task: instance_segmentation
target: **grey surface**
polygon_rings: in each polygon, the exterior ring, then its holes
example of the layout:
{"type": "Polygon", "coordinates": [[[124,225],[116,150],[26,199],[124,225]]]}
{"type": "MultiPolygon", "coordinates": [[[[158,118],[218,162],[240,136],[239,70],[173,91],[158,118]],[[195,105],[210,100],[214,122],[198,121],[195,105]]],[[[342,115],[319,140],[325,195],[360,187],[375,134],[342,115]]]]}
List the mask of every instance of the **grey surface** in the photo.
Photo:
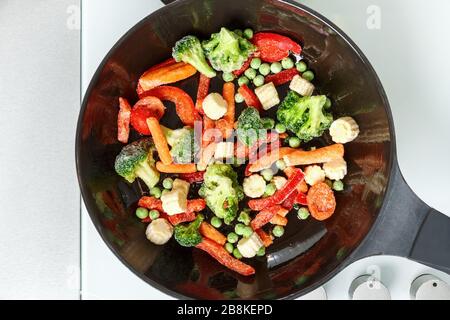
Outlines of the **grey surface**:
{"type": "Polygon", "coordinates": [[[52,299],[77,299],[79,295],[79,214],[80,210],[79,191],[76,179],[74,159],[74,135],[79,107],[79,30],[69,28],[67,23],[71,16],[67,11],[71,5],[79,5],[79,0],[0,0],[0,7],[0,211],[0,299],[52,299]]]}

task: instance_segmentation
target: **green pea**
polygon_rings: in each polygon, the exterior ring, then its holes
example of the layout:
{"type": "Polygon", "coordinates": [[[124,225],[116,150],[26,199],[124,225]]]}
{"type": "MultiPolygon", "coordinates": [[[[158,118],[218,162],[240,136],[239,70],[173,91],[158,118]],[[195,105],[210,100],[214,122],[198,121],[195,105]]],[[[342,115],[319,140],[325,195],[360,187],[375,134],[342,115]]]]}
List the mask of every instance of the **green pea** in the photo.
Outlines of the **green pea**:
{"type": "Polygon", "coordinates": [[[256,255],[261,257],[262,256],[266,255],[265,254],[265,248],[264,246],[262,247],[257,251],[256,255]]]}
{"type": "Polygon", "coordinates": [[[245,29],[243,33],[244,37],[248,39],[252,39],[254,35],[254,31],[252,29],[248,28],[246,29],[245,29]]]}
{"type": "Polygon", "coordinates": [[[344,183],[340,180],[338,180],[333,182],[333,188],[334,190],[340,192],[338,191],[343,191],[344,189],[344,183]]]}
{"type": "Polygon", "coordinates": [[[149,217],[153,220],[155,220],[159,218],[160,216],[160,215],[159,211],[155,210],[151,210],[149,213],[149,217]]]}
{"type": "Polygon", "coordinates": [[[220,218],[216,217],[212,217],[211,220],[211,225],[216,228],[220,228],[222,225],[222,220],[220,218]]]}
{"type": "Polygon", "coordinates": [[[227,237],[228,242],[232,243],[233,244],[237,242],[238,240],[238,235],[236,233],[232,232],[230,232],[227,237]]]}
{"type": "Polygon", "coordinates": [[[304,72],[302,76],[305,80],[310,81],[314,80],[315,76],[315,75],[311,70],[307,70],[309,71],[304,72]]]}
{"type": "Polygon", "coordinates": [[[233,252],[234,248],[233,244],[232,244],[228,242],[225,244],[225,248],[231,255],[233,252]]]}
{"type": "Polygon", "coordinates": [[[242,103],[244,102],[244,98],[240,93],[236,93],[235,98],[235,102],[238,103],[242,103]]]}
{"type": "Polygon", "coordinates": [[[265,194],[267,196],[272,196],[276,191],[277,190],[275,185],[272,183],[266,185],[265,194]]]}
{"type": "Polygon", "coordinates": [[[165,178],[162,183],[164,188],[168,190],[171,190],[173,186],[173,179],[171,178],[165,178]]]}
{"type": "Polygon", "coordinates": [[[283,226],[278,226],[278,225],[273,228],[272,232],[275,237],[279,237],[278,238],[283,236],[285,231],[283,226]]]}
{"type": "Polygon", "coordinates": [[[161,189],[158,187],[154,187],[150,189],[150,194],[156,198],[159,199],[161,197],[162,193],[161,189]]]}
{"type": "Polygon", "coordinates": [[[148,217],[149,213],[147,209],[145,208],[139,207],[141,208],[137,208],[135,214],[136,212],[136,216],[140,219],[144,219],[148,217]]]}
{"type": "Polygon", "coordinates": [[[262,118],[261,121],[263,125],[264,129],[273,129],[275,125],[275,121],[271,118],[262,118]]]}
{"type": "Polygon", "coordinates": [[[302,208],[298,209],[297,214],[298,219],[302,220],[306,220],[310,215],[310,214],[309,210],[305,207],[300,207],[302,208]]]}
{"type": "Polygon", "coordinates": [[[232,73],[224,72],[222,76],[224,81],[227,82],[232,82],[235,78],[235,77],[232,73]]]}
{"type": "Polygon", "coordinates": [[[236,223],[235,229],[235,233],[238,235],[242,236],[244,232],[244,230],[246,226],[244,224],[240,223],[238,223],[237,225],[236,223]]]}
{"type": "Polygon", "coordinates": [[[282,159],[278,160],[276,163],[276,167],[280,170],[285,170],[287,166],[286,165],[285,161],[282,159]]]}
{"type": "Polygon", "coordinates": [[[244,84],[247,85],[249,84],[249,79],[245,76],[243,76],[238,79],[238,84],[239,86],[243,86],[244,84]]]}
{"type": "Polygon", "coordinates": [[[198,195],[203,198],[205,198],[206,194],[205,195],[205,190],[202,186],[198,191],[198,195]]]}
{"type": "Polygon", "coordinates": [[[270,74],[270,65],[268,63],[264,63],[259,67],[259,71],[261,75],[266,76],[270,74]]]}
{"type": "Polygon", "coordinates": [[[256,70],[255,70],[251,68],[250,68],[246,70],[244,74],[245,74],[245,75],[249,80],[253,80],[256,76],[257,74],[256,70]]]}
{"type": "Polygon", "coordinates": [[[264,85],[265,81],[265,79],[263,75],[258,75],[253,79],[253,83],[256,87],[260,87],[264,85]]]}
{"type": "Polygon", "coordinates": [[[308,67],[307,68],[307,64],[303,61],[301,61],[296,64],[296,66],[297,70],[302,73],[306,71],[308,67]]]}
{"type": "Polygon", "coordinates": [[[268,169],[264,169],[261,173],[261,174],[266,181],[270,182],[272,180],[273,176],[273,172],[269,167],[268,169]]]}
{"type": "Polygon", "coordinates": [[[280,134],[281,134],[286,132],[286,127],[285,125],[281,123],[277,123],[276,127],[275,125],[275,130],[280,134]]]}
{"type": "Polygon", "coordinates": [[[249,226],[245,226],[243,232],[243,237],[247,238],[251,237],[253,233],[253,229],[249,226]]]}
{"type": "Polygon", "coordinates": [[[282,67],[281,63],[277,62],[275,62],[271,64],[270,69],[272,73],[276,74],[282,71],[282,67]]]}
{"type": "Polygon", "coordinates": [[[332,103],[331,99],[327,97],[326,103],[325,103],[324,107],[327,109],[331,108],[332,104],[332,103]]]}
{"type": "Polygon", "coordinates": [[[249,215],[246,211],[242,211],[239,216],[237,220],[245,225],[249,225],[251,221],[251,219],[249,215]]]}
{"type": "Polygon", "coordinates": [[[283,68],[286,69],[290,69],[294,67],[294,63],[292,59],[288,57],[284,59],[283,59],[281,63],[283,68]]]}
{"type": "Polygon", "coordinates": [[[233,31],[235,32],[234,33],[241,37],[243,37],[243,35],[244,35],[242,30],[241,29],[237,29],[233,31]]]}
{"type": "Polygon", "coordinates": [[[236,248],[233,250],[233,256],[237,259],[242,259],[243,257],[239,250],[236,248]]]}
{"type": "Polygon", "coordinates": [[[252,69],[258,70],[260,67],[262,63],[261,59],[259,58],[253,58],[250,65],[252,69]]]}
{"type": "Polygon", "coordinates": [[[290,137],[289,140],[289,146],[292,148],[298,148],[300,146],[301,142],[299,138],[297,137],[290,137]]]}

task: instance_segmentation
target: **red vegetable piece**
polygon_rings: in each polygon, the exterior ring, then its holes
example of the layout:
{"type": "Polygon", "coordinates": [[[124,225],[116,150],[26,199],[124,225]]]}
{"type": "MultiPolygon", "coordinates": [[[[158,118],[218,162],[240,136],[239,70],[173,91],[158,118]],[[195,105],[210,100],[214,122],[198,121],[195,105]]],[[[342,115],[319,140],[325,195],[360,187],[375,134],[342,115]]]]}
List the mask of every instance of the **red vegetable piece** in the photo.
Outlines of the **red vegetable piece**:
{"type": "Polygon", "coordinates": [[[251,222],[251,226],[253,230],[257,230],[261,228],[271,221],[273,217],[277,215],[277,214],[284,215],[286,214],[286,209],[279,205],[273,205],[260,211],[251,222]]]}
{"type": "Polygon", "coordinates": [[[248,107],[253,107],[261,111],[263,110],[262,105],[255,93],[248,86],[244,84],[239,88],[238,92],[243,96],[246,103],[248,107]]]}
{"type": "Polygon", "coordinates": [[[136,131],[143,135],[149,135],[151,134],[146,121],[148,118],[153,117],[157,119],[161,119],[165,112],[165,107],[161,100],[155,97],[149,96],[143,98],[136,103],[133,108],[131,112],[131,124],[136,131]]]}
{"type": "Polygon", "coordinates": [[[202,105],[204,100],[207,96],[209,92],[210,85],[211,79],[206,76],[202,74],[200,74],[199,84],[197,94],[196,106],[195,104],[196,109],[200,114],[204,114],[202,105]]]}
{"type": "Polygon", "coordinates": [[[272,33],[265,33],[257,33],[252,40],[253,44],[257,46],[262,60],[271,63],[280,61],[285,58],[288,57],[290,52],[292,52],[299,55],[303,51],[300,45],[289,38],[278,34],[272,33]]]}
{"type": "Polygon", "coordinates": [[[174,215],[167,215],[167,218],[170,223],[175,226],[181,223],[194,221],[196,219],[196,215],[195,212],[192,211],[192,212],[183,213],[174,215]]]}
{"type": "Polygon", "coordinates": [[[130,131],[131,109],[131,107],[127,100],[121,97],[119,99],[119,106],[120,108],[117,121],[118,131],[118,140],[123,143],[128,143],[130,131]]]}
{"type": "Polygon", "coordinates": [[[200,172],[192,173],[179,174],[180,179],[187,181],[189,183],[195,183],[202,182],[204,179],[204,171],[198,171],[200,172]]]}
{"type": "Polygon", "coordinates": [[[282,71],[277,74],[270,75],[266,77],[265,82],[265,83],[269,83],[272,82],[275,86],[279,86],[287,83],[291,81],[295,76],[299,74],[298,70],[295,68],[294,68],[282,71]]]}

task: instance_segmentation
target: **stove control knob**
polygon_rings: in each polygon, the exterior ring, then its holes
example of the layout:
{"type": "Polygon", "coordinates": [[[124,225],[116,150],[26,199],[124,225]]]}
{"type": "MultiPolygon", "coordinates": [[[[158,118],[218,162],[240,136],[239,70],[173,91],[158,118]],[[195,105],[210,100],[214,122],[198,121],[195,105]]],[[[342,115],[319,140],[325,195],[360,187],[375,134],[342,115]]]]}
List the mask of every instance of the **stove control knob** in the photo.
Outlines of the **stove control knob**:
{"type": "Polygon", "coordinates": [[[380,281],[372,276],[367,275],[363,275],[355,279],[352,283],[349,290],[349,295],[350,299],[355,300],[390,300],[391,298],[390,293],[386,286],[380,281]]]}
{"type": "Polygon", "coordinates": [[[425,274],[420,276],[413,281],[411,285],[410,291],[410,295],[411,299],[416,300],[450,300],[450,288],[449,284],[448,284],[437,277],[429,274],[425,274]]]}

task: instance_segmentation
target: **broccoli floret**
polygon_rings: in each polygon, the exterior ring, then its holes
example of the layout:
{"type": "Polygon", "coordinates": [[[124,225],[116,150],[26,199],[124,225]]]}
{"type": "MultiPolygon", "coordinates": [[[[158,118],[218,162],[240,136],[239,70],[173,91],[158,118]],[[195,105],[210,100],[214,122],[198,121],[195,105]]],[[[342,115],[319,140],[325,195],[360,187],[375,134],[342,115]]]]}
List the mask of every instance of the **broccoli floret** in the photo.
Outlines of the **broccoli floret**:
{"type": "Polygon", "coordinates": [[[264,126],[259,114],[259,112],[254,108],[251,107],[244,109],[238,119],[238,123],[237,136],[240,142],[248,146],[252,146],[260,139],[265,139],[267,132],[264,128],[264,126]]]}
{"type": "Polygon", "coordinates": [[[257,48],[246,39],[225,28],[221,28],[220,32],[212,35],[210,40],[203,41],[202,45],[206,55],[214,69],[218,71],[228,72],[229,73],[242,68],[243,64],[247,61],[250,56],[257,48]]]}
{"type": "Polygon", "coordinates": [[[168,143],[171,147],[171,154],[173,158],[175,163],[185,164],[189,163],[193,163],[197,154],[200,150],[200,143],[198,139],[196,139],[194,129],[187,127],[179,129],[174,130],[161,126],[164,134],[168,143]]]}
{"type": "Polygon", "coordinates": [[[186,225],[180,224],[174,227],[174,236],[176,240],[181,246],[188,247],[194,247],[202,241],[202,237],[199,231],[200,226],[204,219],[203,215],[198,215],[196,219],[189,224],[184,224],[186,225]]]}
{"type": "Polygon", "coordinates": [[[208,206],[216,216],[224,220],[225,224],[230,224],[236,217],[239,206],[239,201],[243,200],[244,196],[243,191],[237,180],[237,174],[230,165],[224,164],[213,164],[208,167],[204,176],[204,182],[201,189],[208,206]]]}
{"type": "Polygon", "coordinates": [[[280,106],[277,112],[277,117],[280,122],[285,125],[287,129],[297,135],[297,137],[306,142],[322,135],[331,125],[333,121],[333,117],[331,113],[325,111],[324,107],[326,102],[326,95],[319,96],[303,97],[291,90],[280,106]]]}
{"type": "Polygon", "coordinates": [[[212,78],[216,76],[216,72],[211,68],[207,62],[203,51],[202,46],[198,38],[192,35],[188,35],[183,38],[176,43],[173,49],[173,58],[178,62],[182,61],[186,63],[190,64],[207,77],[212,78]]]}
{"type": "Polygon", "coordinates": [[[131,183],[138,177],[144,181],[146,185],[150,188],[154,187],[159,182],[159,173],[154,166],[155,162],[153,155],[155,149],[153,141],[151,138],[146,138],[132,143],[124,147],[116,158],[115,163],[115,169],[118,174],[131,183]]]}

